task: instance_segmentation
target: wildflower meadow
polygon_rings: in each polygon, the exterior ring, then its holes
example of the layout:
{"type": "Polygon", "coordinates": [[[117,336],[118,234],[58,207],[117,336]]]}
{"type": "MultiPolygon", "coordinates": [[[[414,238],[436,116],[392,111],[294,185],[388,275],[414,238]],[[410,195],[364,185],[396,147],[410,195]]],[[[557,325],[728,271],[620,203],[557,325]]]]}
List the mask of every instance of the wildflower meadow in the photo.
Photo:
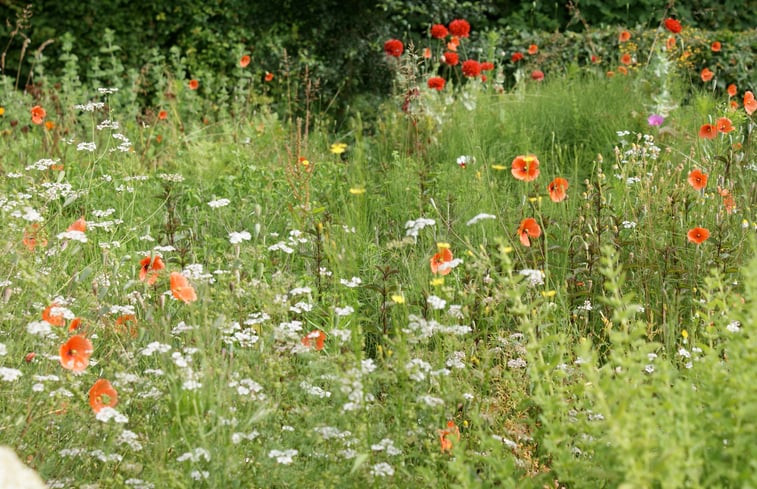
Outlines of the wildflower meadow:
{"type": "MultiPolygon", "coordinates": [[[[428,20],[423,32],[402,31],[375,41],[373,55],[392,87],[371,107],[331,113],[318,97],[318,74],[292,68],[294,61],[265,62],[250,43],[228,49],[225,75],[193,71],[180,50],[155,55],[142,67],[122,66],[114,33],[104,35],[97,68],[86,76],[69,35],[62,38],[60,59],[25,50],[28,80],[4,64],[0,82],[0,367],[0,441],[51,488],[321,488],[344,487],[704,488],[757,487],[757,257],[754,52],[757,32],[701,31],[665,10],[652,26],[614,25],[581,37],[481,32],[462,13],[428,20]]],[[[0,465],[0,488],[45,487],[7,465],[0,465]]]]}

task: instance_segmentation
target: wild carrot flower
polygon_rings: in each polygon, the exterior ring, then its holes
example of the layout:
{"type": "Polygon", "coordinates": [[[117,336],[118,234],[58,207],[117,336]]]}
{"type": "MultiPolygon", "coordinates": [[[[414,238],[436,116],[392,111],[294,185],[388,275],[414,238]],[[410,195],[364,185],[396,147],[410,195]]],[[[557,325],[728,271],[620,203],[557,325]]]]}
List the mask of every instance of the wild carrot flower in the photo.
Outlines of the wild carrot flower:
{"type": "Polygon", "coordinates": [[[450,273],[451,269],[448,264],[448,263],[453,261],[453,255],[448,246],[439,246],[439,251],[430,258],[430,266],[432,273],[440,275],[446,275],[450,273]]]}
{"type": "Polygon", "coordinates": [[[533,155],[526,155],[528,156],[519,155],[514,158],[511,165],[511,172],[516,179],[528,182],[532,181],[538,177],[539,173],[539,160],[533,155]]]}
{"type": "Polygon", "coordinates": [[[89,359],[93,350],[92,344],[86,337],[79,335],[73,336],[61,346],[59,350],[60,362],[63,367],[77,373],[83,372],[89,364],[89,359]]]}
{"type": "Polygon", "coordinates": [[[675,34],[681,33],[682,27],[680,21],[672,18],[668,18],[664,20],[664,25],[667,30],[675,34]]]}
{"type": "Polygon", "coordinates": [[[700,76],[703,82],[708,82],[713,79],[714,73],[708,68],[706,67],[701,71],[700,76]]]}
{"type": "Polygon", "coordinates": [[[520,241],[523,246],[530,247],[530,238],[536,238],[540,237],[541,233],[541,229],[539,225],[534,218],[526,218],[521,222],[517,232],[520,241]]]}
{"type": "Polygon", "coordinates": [[[140,281],[147,281],[148,285],[154,285],[158,278],[158,272],[166,267],[161,257],[157,255],[153,257],[147,256],[140,261],[140,267],[141,265],[139,276],[140,281]]]}
{"type": "Polygon", "coordinates": [[[190,90],[197,90],[199,87],[199,81],[195,79],[191,79],[188,84],[190,90]]]}
{"type": "Polygon", "coordinates": [[[326,333],[321,330],[317,329],[312,331],[305,336],[301,339],[301,343],[306,347],[315,349],[317,351],[323,350],[325,341],[327,337],[326,333]]]}
{"type": "Polygon", "coordinates": [[[465,38],[469,37],[470,31],[470,24],[466,20],[462,19],[456,19],[451,21],[449,25],[449,31],[452,35],[465,38]]]}
{"type": "Polygon", "coordinates": [[[744,108],[748,115],[752,115],[757,109],[757,102],[754,95],[751,91],[746,91],[744,95],[743,104],[744,108]]]}
{"type": "Polygon", "coordinates": [[[699,169],[695,169],[689,173],[688,178],[688,182],[695,190],[699,191],[705,188],[707,183],[708,178],[708,174],[703,173],[699,169]]]}
{"type": "Polygon", "coordinates": [[[389,39],[384,44],[384,52],[389,56],[396,57],[400,57],[404,50],[404,47],[402,42],[396,39],[389,39]]]}
{"type": "Polygon", "coordinates": [[[700,138],[709,139],[714,139],[717,134],[717,129],[715,125],[711,124],[705,124],[700,127],[699,134],[698,134],[700,138]]]}
{"type": "Polygon", "coordinates": [[[194,289],[190,284],[187,278],[179,272],[172,272],[170,275],[170,287],[173,297],[186,303],[188,303],[198,300],[194,289]]]}
{"type": "Polygon", "coordinates": [[[431,26],[430,31],[431,37],[438,39],[442,39],[446,38],[449,33],[447,27],[441,24],[435,24],[431,26]]]}
{"type": "Polygon", "coordinates": [[[727,117],[721,117],[716,121],[716,125],[717,131],[726,134],[734,130],[732,123],[727,117]]]}
{"type": "Polygon", "coordinates": [[[241,68],[245,68],[250,64],[251,60],[250,56],[248,55],[243,55],[240,60],[239,63],[239,64],[241,68]]]}
{"type": "Polygon", "coordinates": [[[446,82],[444,78],[440,77],[432,77],[428,79],[427,84],[430,89],[435,89],[433,90],[441,91],[444,87],[446,82]]]}
{"type": "Polygon", "coordinates": [[[89,403],[95,413],[99,413],[103,408],[108,407],[112,408],[116,406],[118,402],[118,396],[117,392],[113,387],[108,380],[100,378],[96,381],[89,391],[89,403]]]}
{"type": "Polygon", "coordinates": [[[548,190],[550,197],[553,202],[560,202],[564,200],[567,196],[566,191],[568,187],[568,182],[565,178],[557,177],[548,185],[548,190]]]}
{"type": "Polygon", "coordinates": [[[41,125],[46,115],[45,109],[38,105],[32,107],[31,112],[32,122],[37,125],[41,125]]]}
{"type": "Polygon", "coordinates": [[[631,34],[628,30],[624,30],[620,32],[618,39],[620,43],[624,43],[630,40],[631,38],[631,34]]]}
{"type": "Polygon", "coordinates": [[[710,235],[709,231],[706,228],[696,227],[688,231],[687,235],[688,241],[698,245],[702,243],[708,239],[710,235]]]}

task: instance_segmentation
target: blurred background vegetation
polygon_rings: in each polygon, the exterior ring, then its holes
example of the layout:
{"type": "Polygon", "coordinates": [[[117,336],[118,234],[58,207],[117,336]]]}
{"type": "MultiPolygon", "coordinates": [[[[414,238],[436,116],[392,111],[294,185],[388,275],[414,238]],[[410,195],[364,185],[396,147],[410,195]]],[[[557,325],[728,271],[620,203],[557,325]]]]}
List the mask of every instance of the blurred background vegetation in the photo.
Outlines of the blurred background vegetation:
{"type": "MultiPolygon", "coordinates": [[[[203,78],[206,96],[215,96],[225,83],[208,84],[208,79],[222,80],[230,78],[242,53],[252,55],[254,77],[262,79],[266,72],[289,75],[295,80],[311,79],[311,92],[317,94],[311,109],[329,110],[338,117],[351,109],[362,111],[375,106],[391,89],[392,77],[383,58],[382,45],[387,38],[399,38],[407,44],[428,41],[428,27],[433,23],[447,23],[456,18],[465,18],[472,24],[471,46],[477,46],[480,53],[493,53],[491,40],[496,40],[502,62],[511,55],[501,47],[567,35],[565,45],[595,29],[612,28],[608,39],[614,40],[618,26],[640,30],[657,28],[662,18],[673,15],[686,26],[707,30],[736,31],[753,30],[753,17],[744,13],[756,10],[754,0],[699,0],[680,2],[665,0],[575,0],[571,1],[435,0],[360,0],[278,1],[216,0],[201,2],[190,0],[135,2],[121,0],[41,1],[0,0],[0,35],[6,55],[2,65],[4,75],[17,76],[21,86],[35,80],[34,64],[43,66],[46,58],[76,63],[83,83],[93,77],[104,83],[103,60],[110,59],[111,75],[127,77],[128,70],[118,70],[119,65],[145,73],[155,64],[173,57],[172,66],[187,73],[170,73],[174,78],[203,78]]],[[[154,105],[157,87],[144,82],[140,96],[143,107],[154,105]]],[[[51,63],[45,67],[47,76],[63,75],[66,63],[51,63]]],[[[752,59],[755,36],[741,46],[752,59]]]]}

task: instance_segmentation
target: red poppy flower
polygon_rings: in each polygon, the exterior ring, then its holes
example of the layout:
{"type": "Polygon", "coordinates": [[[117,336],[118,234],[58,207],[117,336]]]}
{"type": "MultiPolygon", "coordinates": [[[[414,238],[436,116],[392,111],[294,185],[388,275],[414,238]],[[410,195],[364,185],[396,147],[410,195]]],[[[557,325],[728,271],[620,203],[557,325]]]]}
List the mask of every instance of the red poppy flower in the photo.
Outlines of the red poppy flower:
{"type": "Polygon", "coordinates": [[[188,85],[191,91],[192,90],[197,90],[199,86],[199,81],[195,79],[191,79],[193,80],[190,80],[188,85]]]}
{"type": "Polygon", "coordinates": [[[124,334],[129,333],[132,337],[136,338],[138,333],[138,324],[136,316],[133,314],[123,314],[115,320],[115,329],[119,334],[124,333],[124,334]]]}
{"type": "Polygon", "coordinates": [[[523,246],[530,247],[530,238],[538,238],[541,234],[541,230],[539,225],[534,218],[526,218],[521,222],[517,232],[520,241],[523,246]]]}
{"type": "Polygon", "coordinates": [[[44,238],[39,238],[39,230],[40,226],[39,223],[32,223],[24,232],[24,236],[22,240],[22,243],[29,251],[34,252],[37,245],[46,246],[48,241],[44,238]]]}
{"type": "Polygon", "coordinates": [[[67,228],[67,231],[74,231],[85,232],[86,230],[86,221],[84,217],[81,217],[73,223],[67,228]]]}
{"type": "Polygon", "coordinates": [[[450,66],[456,66],[459,62],[459,57],[457,53],[447,51],[449,52],[445,52],[442,58],[445,63],[450,66]]]}
{"type": "Polygon", "coordinates": [[[524,58],[523,54],[520,52],[516,52],[511,55],[511,62],[515,62],[513,63],[520,61],[524,58]]]}
{"type": "Polygon", "coordinates": [[[436,39],[445,39],[449,33],[448,29],[444,25],[440,24],[435,24],[431,26],[430,31],[431,36],[436,39]]]}
{"type": "Polygon", "coordinates": [[[432,57],[432,53],[430,48],[427,47],[423,49],[422,55],[424,59],[429,59],[432,57]]]}
{"type": "Polygon", "coordinates": [[[317,329],[312,331],[302,338],[301,342],[305,347],[309,348],[313,348],[317,351],[323,350],[325,341],[327,337],[326,333],[321,330],[317,329]]]}
{"type": "Polygon", "coordinates": [[[494,64],[491,62],[482,62],[481,65],[481,71],[490,71],[494,69],[494,64]]]}
{"type": "Polygon", "coordinates": [[[544,78],[544,73],[540,70],[533,70],[531,74],[531,78],[536,81],[542,81],[544,78]]]}
{"type": "Polygon", "coordinates": [[[113,387],[108,380],[100,378],[96,381],[89,391],[89,403],[95,413],[99,413],[103,408],[108,407],[112,408],[116,406],[118,402],[118,396],[117,392],[113,387]]]}
{"type": "Polygon", "coordinates": [[[459,47],[460,42],[458,37],[456,36],[452,36],[446,46],[449,51],[453,51],[456,52],[458,47],[459,47]]]}
{"type": "Polygon", "coordinates": [[[705,67],[702,71],[701,70],[700,76],[703,82],[708,82],[713,78],[714,74],[710,69],[705,67]]]}
{"type": "Polygon", "coordinates": [[[170,287],[172,294],[175,298],[184,302],[184,303],[188,303],[198,300],[194,289],[190,284],[187,278],[179,272],[172,272],[170,275],[170,287]]]}
{"type": "Polygon", "coordinates": [[[396,57],[400,57],[404,51],[404,47],[402,42],[396,39],[390,39],[385,42],[384,47],[384,52],[389,56],[396,57]]]}
{"type": "Polygon", "coordinates": [[[534,55],[539,52],[537,51],[539,50],[537,45],[535,44],[531,44],[528,48],[528,50],[527,51],[529,55],[534,55]]]}
{"type": "Polygon", "coordinates": [[[553,202],[560,202],[564,200],[567,196],[566,191],[568,187],[568,182],[565,178],[557,177],[548,185],[548,190],[550,197],[553,202]]]}
{"type": "Polygon", "coordinates": [[[165,268],[165,264],[160,256],[156,256],[152,257],[148,256],[139,261],[141,267],[139,275],[140,281],[147,281],[148,285],[152,285],[158,280],[159,271],[165,268]]]}
{"type": "Polygon", "coordinates": [[[625,65],[628,65],[632,63],[632,59],[630,54],[626,53],[622,55],[620,59],[621,63],[625,65]]]}
{"type": "Polygon", "coordinates": [[[716,121],[716,125],[717,131],[726,134],[734,130],[732,123],[729,119],[725,117],[721,117],[716,121]]]}
{"type": "Polygon", "coordinates": [[[82,322],[81,318],[75,317],[69,324],[68,330],[71,332],[76,330],[80,328],[82,322]]]}
{"type": "Polygon", "coordinates": [[[46,115],[45,109],[38,105],[32,107],[31,112],[32,122],[37,125],[41,125],[46,115]]]}
{"type": "Polygon", "coordinates": [[[733,83],[728,85],[727,90],[729,97],[735,97],[737,94],[738,93],[736,84],[735,86],[733,83]]]}
{"type": "Polygon", "coordinates": [[[42,320],[47,322],[52,326],[60,327],[65,325],[65,319],[63,313],[60,311],[53,311],[53,309],[62,307],[56,303],[52,303],[43,310],[42,315],[42,320]]]}
{"type": "Polygon", "coordinates": [[[664,25],[667,30],[675,34],[677,34],[681,32],[682,28],[681,23],[677,20],[672,18],[668,18],[664,20],[664,25]]]}
{"type": "Polygon", "coordinates": [[[737,110],[739,108],[739,104],[738,101],[734,100],[731,100],[729,106],[730,104],[730,109],[733,111],[737,110]]]}
{"type": "Polygon", "coordinates": [[[625,75],[629,74],[628,73],[628,71],[626,67],[621,65],[622,66],[618,66],[617,71],[622,74],[625,75]]]}
{"type": "Polygon", "coordinates": [[[711,45],[711,50],[714,52],[720,52],[721,48],[721,43],[718,41],[714,41],[711,45]]]}
{"type": "Polygon", "coordinates": [[[65,368],[77,373],[83,372],[89,364],[89,359],[93,351],[92,343],[86,338],[80,335],[73,336],[60,347],[59,352],[61,365],[65,368]]]}
{"type": "Polygon", "coordinates": [[[465,76],[470,78],[474,78],[480,75],[481,71],[481,65],[478,61],[474,60],[466,60],[462,65],[462,72],[465,76]]]}
{"type": "Polygon", "coordinates": [[[533,155],[526,155],[528,156],[519,155],[514,158],[511,165],[511,172],[516,179],[528,182],[532,181],[538,177],[540,171],[539,168],[539,160],[533,155]]]}
{"type": "Polygon", "coordinates": [[[466,20],[462,19],[457,19],[450,22],[449,27],[449,31],[452,35],[465,38],[469,37],[470,31],[470,24],[466,20]]]}
{"type": "Polygon", "coordinates": [[[746,91],[744,95],[743,104],[744,108],[748,115],[752,115],[757,109],[757,102],[755,99],[754,94],[750,91],[746,91]]]}
{"type": "Polygon", "coordinates": [[[620,43],[628,42],[631,38],[631,34],[628,30],[624,30],[620,32],[618,39],[620,43]]]}
{"type": "Polygon", "coordinates": [[[168,116],[167,111],[163,110],[160,110],[158,114],[158,119],[161,120],[166,120],[168,116]]]}
{"type": "Polygon", "coordinates": [[[710,233],[706,228],[696,227],[688,231],[687,235],[688,241],[698,245],[702,243],[708,239],[710,235],[710,233]]]}
{"type": "Polygon", "coordinates": [[[717,134],[717,129],[715,125],[711,124],[705,124],[700,127],[699,134],[699,138],[710,139],[714,139],[717,134]]]}
{"type": "Polygon", "coordinates": [[[441,452],[444,453],[451,453],[453,446],[452,440],[450,438],[451,434],[455,436],[457,441],[461,440],[460,439],[460,433],[459,429],[456,425],[452,419],[447,422],[447,428],[442,430],[438,430],[439,435],[441,452]]]}
{"type": "Polygon", "coordinates": [[[591,62],[595,64],[600,62],[600,58],[599,57],[595,55],[591,55],[590,60],[591,62]]]}
{"type": "Polygon", "coordinates": [[[723,204],[728,214],[731,214],[735,208],[735,201],[730,191],[726,188],[721,188],[719,185],[717,188],[719,194],[723,199],[723,204]]]}
{"type": "Polygon", "coordinates": [[[427,83],[429,88],[432,89],[436,89],[434,90],[441,91],[444,87],[446,82],[444,78],[440,77],[433,77],[429,78],[427,83]]]}
{"type": "Polygon", "coordinates": [[[264,80],[265,82],[269,82],[273,80],[274,78],[274,77],[273,73],[269,72],[266,72],[264,76],[264,80]]]}
{"type": "Polygon", "coordinates": [[[242,56],[239,62],[240,67],[244,68],[248,66],[250,64],[251,60],[250,56],[249,55],[246,55],[242,56]]]}
{"type": "Polygon", "coordinates": [[[446,263],[453,261],[453,255],[449,248],[444,247],[437,253],[432,256],[430,260],[430,266],[432,273],[442,275],[446,275],[451,272],[451,268],[446,263]]]}
{"type": "Polygon", "coordinates": [[[705,188],[708,180],[708,174],[703,173],[698,169],[693,169],[688,176],[688,182],[695,190],[699,191],[705,188]]]}

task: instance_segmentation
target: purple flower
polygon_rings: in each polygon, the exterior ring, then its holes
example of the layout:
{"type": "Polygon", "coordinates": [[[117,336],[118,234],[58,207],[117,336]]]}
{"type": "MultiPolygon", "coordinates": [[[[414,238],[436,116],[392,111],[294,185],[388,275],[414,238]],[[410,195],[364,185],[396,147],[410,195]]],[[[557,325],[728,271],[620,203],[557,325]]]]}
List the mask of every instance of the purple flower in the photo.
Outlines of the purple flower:
{"type": "Polygon", "coordinates": [[[664,117],[661,115],[657,114],[653,114],[648,117],[648,124],[651,126],[660,126],[662,125],[664,121],[664,117]]]}

